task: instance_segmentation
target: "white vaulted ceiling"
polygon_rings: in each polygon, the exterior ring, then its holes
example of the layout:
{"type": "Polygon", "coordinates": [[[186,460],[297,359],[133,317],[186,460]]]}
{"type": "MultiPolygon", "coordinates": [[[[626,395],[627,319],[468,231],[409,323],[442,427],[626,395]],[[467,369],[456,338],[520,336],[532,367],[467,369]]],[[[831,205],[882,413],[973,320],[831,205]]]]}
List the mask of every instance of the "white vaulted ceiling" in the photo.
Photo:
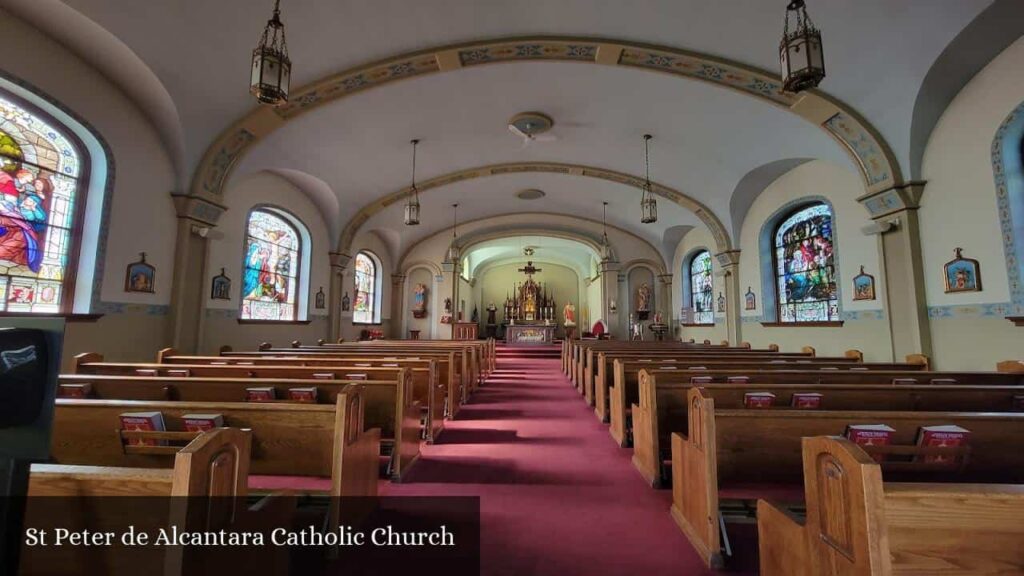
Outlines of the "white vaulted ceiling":
{"type": "MultiPolygon", "coordinates": [[[[820,158],[854,169],[846,153],[819,128],[781,108],[713,85],[622,67],[546,62],[530,62],[477,67],[409,79],[361,92],[297,117],[258,143],[241,161],[233,177],[268,169],[309,183],[333,230],[340,230],[360,208],[409,184],[409,139],[420,137],[419,180],[490,164],[532,161],[563,162],[643,175],[641,134],[653,133],[652,179],[703,202],[732,230],[731,214],[746,213],[730,197],[749,172],[789,159],[820,158]],[[552,115],[559,141],[522,148],[504,126],[510,116],[531,109],[552,115]],[[335,195],[338,205],[324,199],[325,190],[335,195]]],[[[293,66],[293,89],[348,68],[406,52],[459,42],[519,35],[570,35],[627,39],[705,53],[774,72],[786,0],[639,0],[633,3],[598,0],[438,0],[424,3],[404,0],[282,0],[282,9],[293,66]]],[[[161,1],[93,0],[3,0],[7,7],[54,35],[71,35],[52,23],[67,20],[69,7],[108,31],[158,78],[175,109],[153,120],[173,146],[180,145],[184,183],[216,136],[256,106],[247,91],[248,57],[271,10],[272,0],[161,1]],[[179,134],[168,134],[167,117],[180,118],[179,134]]],[[[828,76],[821,88],[859,112],[880,131],[907,173],[914,106],[924,77],[943,50],[992,0],[809,0],[809,11],[824,35],[828,76]]],[[[654,226],[639,225],[639,191],[609,182],[570,176],[522,174],[475,179],[424,192],[423,226],[402,227],[399,205],[374,215],[362,228],[396,231],[401,250],[451,223],[450,203],[460,201],[460,218],[478,218],[507,213],[549,211],[600,220],[601,200],[610,201],[609,222],[634,232],[660,248],[699,220],[688,211],[661,199],[661,220],[654,226]],[[522,188],[541,188],[548,196],[530,203],[514,196],[522,188]]],[[[157,115],[147,92],[136,90],[140,108],[157,115]]],[[[102,53],[96,66],[111,68],[112,56],[102,53]]]]}

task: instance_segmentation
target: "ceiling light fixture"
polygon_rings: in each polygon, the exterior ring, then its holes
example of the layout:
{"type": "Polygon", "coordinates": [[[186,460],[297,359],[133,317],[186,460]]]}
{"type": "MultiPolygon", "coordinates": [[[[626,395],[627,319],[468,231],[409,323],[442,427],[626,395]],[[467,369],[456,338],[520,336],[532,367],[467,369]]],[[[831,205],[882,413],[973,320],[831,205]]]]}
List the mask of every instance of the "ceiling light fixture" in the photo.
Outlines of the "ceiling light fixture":
{"type": "Polygon", "coordinates": [[[642,212],[641,219],[641,223],[648,224],[656,222],[658,218],[657,211],[657,204],[654,195],[650,179],[649,142],[653,137],[649,134],[643,135],[645,147],[645,181],[641,189],[642,191],[641,208],[642,212]]]}
{"type": "Polygon", "coordinates": [[[784,32],[779,51],[783,86],[783,91],[795,93],[817,87],[826,75],[824,66],[821,34],[811,21],[807,13],[804,0],[792,0],[787,7],[784,32]],[[795,21],[795,27],[791,32],[790,27],[791,14],[795,21]]]}
{"type": "Polygon", "coordinates": [[[405,207],[404,223],[408,226],[415,226],[420,224],[420,204],[418,196],[418,190],[416,186],[416,152],[419,141],[418,139],[411,140],[412,148],[412,179],[411,190],[409,196],[409,200],[405,207]]]}
{"type": "Polygon", "coordinates": [[[263,32],[257,47],[252,54],[250,92],[262,103],[276,106],[288,102],[291,66],[286,44],[284,26],[280,19],[279,0],[275,0],[274,11],[263,32]]]}

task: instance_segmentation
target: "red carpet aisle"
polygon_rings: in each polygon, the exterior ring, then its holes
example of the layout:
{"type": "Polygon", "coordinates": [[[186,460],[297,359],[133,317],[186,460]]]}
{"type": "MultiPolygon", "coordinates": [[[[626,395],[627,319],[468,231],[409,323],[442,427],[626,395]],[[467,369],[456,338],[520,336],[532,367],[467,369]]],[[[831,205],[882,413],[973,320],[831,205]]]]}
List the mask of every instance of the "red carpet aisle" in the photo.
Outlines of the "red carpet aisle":
{"type": "Polygon", "coordinates": [[[669,516],[670,491],[650,489],[630,464],[630,451],[618,448],[602,425],[561,374],[559,357],[532,359],[499,348],[498,370],[449,425],[436,446],[428,446],[406,484],[386,486],[385,495],[479,495],[482,509],[482,573],[488,575],[607,575],[644,574],[653,576],[710,574],[669,516]]]}

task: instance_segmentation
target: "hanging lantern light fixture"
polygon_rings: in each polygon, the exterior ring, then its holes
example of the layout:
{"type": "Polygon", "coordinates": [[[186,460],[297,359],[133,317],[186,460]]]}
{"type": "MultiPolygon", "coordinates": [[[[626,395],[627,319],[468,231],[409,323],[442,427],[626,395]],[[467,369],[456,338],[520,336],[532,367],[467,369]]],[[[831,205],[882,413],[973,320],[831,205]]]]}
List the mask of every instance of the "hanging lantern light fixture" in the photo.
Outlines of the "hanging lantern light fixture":
{"type": "Polygon", "coordinates": [[[641,222],[647,224],[656,222],[658,218],[657,211],[657,204],[654,195],[650,179],[649,160],[649,142],[653,137],[649,134],[644,134],[645,150],[645,181],[642,188],[641,211],[642,209],[641,222]]]}
{"type": "Polygon", "coordinates": [[[457,244],[457,211],[458,203],[452,204],[453,210],[453,239],[449,249],[448,256],[448,261],[454,263],[458,262],[460,254],[457,244]]]}
{"type": "Polygon", "coordinates": [[[780,46],[780,55],[781,73],[784,91],[795,93],[817,87],[825,77],[825,72],[821,34],[809,18],[804,0],[792,0],[787,7],[783,37],[780,46]],[[795,27],[791,28],[791,16],[795,27]]]}
{"type": "Polygon", "coordinates": [[[415,226],[420,224],[420,206],[416,184],[416,151],[419,140],[414,138],[411,142],[413,148],[412,157],[412,178],[411,191],[409,196],[409,200],[405,207],[405,212],[404,223],[408,226],[415,226]]]}
{"type": "Polygon", "coordinates": [[[268,22],[257,47],[252,53],[250,91],[261,103],[277,106],[288,101],[291,62],[288,56],[284,26],[280,19],[279,0],[276,0],[272,17],[268,22]]]}

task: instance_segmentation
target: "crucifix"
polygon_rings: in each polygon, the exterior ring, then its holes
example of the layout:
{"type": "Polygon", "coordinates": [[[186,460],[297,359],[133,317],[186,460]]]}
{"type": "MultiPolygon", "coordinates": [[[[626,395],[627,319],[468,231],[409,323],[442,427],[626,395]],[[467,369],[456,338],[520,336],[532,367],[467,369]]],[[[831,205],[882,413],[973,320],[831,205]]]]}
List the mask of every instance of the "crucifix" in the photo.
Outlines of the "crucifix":
{"type": "Polygon", "coordinates": [[[528,261],[525,267],[517,270],[526,274],[532,279],[532,275],[538,272],[542,272],[542,269],[537,268],[534,266],[532,261],[528,261]]]}

